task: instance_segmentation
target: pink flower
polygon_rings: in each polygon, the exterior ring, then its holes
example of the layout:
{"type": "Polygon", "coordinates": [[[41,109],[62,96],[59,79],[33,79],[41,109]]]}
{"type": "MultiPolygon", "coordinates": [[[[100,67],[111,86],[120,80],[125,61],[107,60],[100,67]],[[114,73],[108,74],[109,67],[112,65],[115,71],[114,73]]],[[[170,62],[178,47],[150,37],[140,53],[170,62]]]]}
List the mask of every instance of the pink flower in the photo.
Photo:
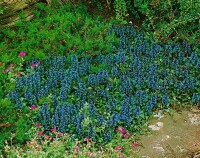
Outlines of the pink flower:
{"type": "Polygon", "coordinates": [[[20,52],[19,54],[19,58],[20,57],[26,56],[26,53],[24,52],[20,52]]]}
{"type": "Polygon", "coordinates": [[[102,150],[103,149],[102,146],[100,146],[98,147],[102,150]]]}
{"type": "Polygon", "coordinates": [[[121,146],[117,146],[116,145],[115,150],[121,150],[123,148],[121,146]]]}
{"type": "Polygon", "coordinates": [[[41,124],[36,124],[36,127],[39,128],[41,127],[41,124]]]}
{"type": "Polygon", "coordinates": [[[36,110],[37,106],[36,108],[36,105],[33,105],[29,108],[32,110],[36,110]]]}
{"type": "Polygon", "coordinates": [[[123,129],[124,128],[120,127],[118,129],[121,133],[123,129]]]}
{"type": "Polygon", "coordinates": [[[38,65],[40,65],[40,61],[39,60],[38,65]]]}
{"type": "Polygon", "coordinates": [[[55,125],[53,129],[50,130],[54,133],[56,132],[56,127],[55,125]]]}
{"type": "Polygon", "coordinates": [[[123,135],[123,138],[126,138],[130,136],[130,135],[127,131],[127,133],[123,135]]]}
{"type": "Polygon", "coordinates": [[[122,153],[121,150],[118,154],[119,155],[123,154],[122,153]]]}
{"type": "Polygon", "coordinates": [[[124,136],[123,134],[123,138],[127,139],[125,138],[129,137],[125,134],[124,136]]]}
{"type": "Polygon", "coordinates": [[[11,70],[10,66],[8,69],[7,67],[7,71],[10,71],[11,70]]]}
{"type": "Polygon", "coordinates": [[[40,136],[42,136],[43,132],[44,131],[39,131],[38,134],[40,136]]]}
{"type": "Polygon", "coordinates": [[[18,71],[17,76],[20,77],[21,75],[20,71],[19,73],[18,71]]]}
{"type": "Polygon", "coordinates": [[[118,129],[114,131],[119,132],[120,132],[118,129]]]}
{"type": "Polygon", "coordinates": [[[96,154],[91,152],[90,155],[90,157],[95,157],[96,155],[96,154]]]}
{"type": "Polygon", "coordinates": [[[92,141],[92,138],[89,138],[89,141],[92,141]]]}
{"type": "Polygon", "coordinates": [[[118,131],[119,131],[123,134],[127,133],[126,132],[126,130],[124,128],[120,127],[119,126],[118,131]]]}
{"type": "Polygon", "coordinates": [[[49,139],[49,136],[47,135],[44,136],[46,137],[44,138],[49,139]]]}
{"type": "Polygon", "coordinates": [[[63,133],[59,132],[58,133],[59,136],[63,136],[63,133]]]}
{"type": "Polygon", "coordinates": [[[135,143],[133,145],[134,148],[138,148],[139,146],[139,144],[135,143]]]}
{"type": "Polygon", "coordinates": [[[10,67],[13,67],[15,65],[11,64],[10,63],[10,67]]]}
{"type": "Polygon", "coordinates": [[[75,149],[78,151],[79,151],[79,147],[77,145],[75,149]]]}
{"type": "Polygon", "coordinates": [[[121,134],[126,134],[128,132],[124,129],[123,128],[121,132],[123,133],[121,134]]]}
{"type": "Polygon", "coordinates": [[[4,75],[7,71],[8,70],[2,70],[2,72],[4,75]]]}
{"type": "Polygon", "coordinates": [[[117,132],[121,132],[122,134],[126,134],[127,132],[124,128],[120,127],[115,131],[117,132]]]}
{"type": "Polygon", "coordinates": [[[89,140],[88,138],[84,138],[84,140],[85,142],[89,140]]]}
{"type": "Polygon", "coordinates": [[[34,68],[36,67],[36,64],[32,63],[31,67],[34,68]]]}

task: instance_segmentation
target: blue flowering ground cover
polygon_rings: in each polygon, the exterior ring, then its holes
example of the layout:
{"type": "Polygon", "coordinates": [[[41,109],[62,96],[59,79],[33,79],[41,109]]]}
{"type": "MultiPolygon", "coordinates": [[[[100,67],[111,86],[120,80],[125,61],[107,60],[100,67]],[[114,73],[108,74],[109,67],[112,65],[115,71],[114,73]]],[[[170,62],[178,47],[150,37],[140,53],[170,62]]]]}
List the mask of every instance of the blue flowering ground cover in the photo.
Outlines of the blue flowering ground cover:
{"type": "Polygon", "coordinates": [[[112,52],[105,54],[102,52],[95,56],[86,55],[80,58],[77,53],[70,56],[56,56],[52,53],[51,57],[40,62],[36,59],[26,63],[27,69],[24,76],[17,79],[15,89],[8,94],[13,103],[19,108],[26,106],[38,105],[38,117],[35,122],[41,123],[45,129],[46,134],[55,126],[59,132],[72,134],[76,138],[93,138],[97,140],[103,140],[107,143],[115,134],[114,130],[121,126],[125,127],[128,131],[137,132],[135,126],[140,123],[140,119],[150,115],[157,109],[167,109],[176,102],[189,103],[200,106],[200,82],[199,78],[200,62],[198,54],[194,51],[192,47],[185,42],[165,45],[156,41],[154,38],[148,38],[142,33],[130,26],[117,26],[113,25],[107,34],[111,34],[113,30],[120,40],[118,47],[112,45],[112,52]],[[31,69],[32,64],[38,65],[31,69]]]}

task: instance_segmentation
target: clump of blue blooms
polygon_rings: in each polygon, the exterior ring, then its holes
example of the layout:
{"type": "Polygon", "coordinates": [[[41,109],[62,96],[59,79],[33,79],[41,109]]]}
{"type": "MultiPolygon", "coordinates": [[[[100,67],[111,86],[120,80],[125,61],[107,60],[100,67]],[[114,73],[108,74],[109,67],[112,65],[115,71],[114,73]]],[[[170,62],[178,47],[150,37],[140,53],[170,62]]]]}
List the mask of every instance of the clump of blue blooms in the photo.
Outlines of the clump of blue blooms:
{"type": "MultiPolygon", "coordinates": [[[[113,25],[110,29],[108,34],[113,32],[120,38],[118,48],[112,45],[112,52],[105,54],[101,51],[98,56],[80,58],[78,54],[73,54],[68,62],[65,56],[57,57],[53,56],[42,61],[40,65],[32,69],[31,73],[25,72],[25,76],[17,78],[15,89],[7,95],[18,108],[25,106],[37,105],[38,109],[38,119],[44,127],[46,132],[55,127],[61,132],[67,132],[75,135],[79,138],[90,137],[95,138],[100,137],[107,142],[112,139],[115,129],[119,126],[123,126],[131,131],[131,126],[135,124],[142,114],[149,115],[157,108],[169,108],[173,99],[172,92],[180,97],[186,94],[190,96],[192,102],[196,105],[200,106],[199,81],[198,77],[200,65],[200,58],[190,45],[185,41],[181,43],[162,44],[153,39],[146,38],[144,34],[134,29],[133,26],[117,26],[113,25]],[[89,123],[84,127],[84,121],[89,118],[89,123]],[[98,67],[98,70],[93,71],[92,67],[98,67]],[[48,98],[46,102],[40,101],[48,98]]],[[[30,68],[31,63],[39,63],[36,59],[27,63],[27,69],[30,68]]]]}

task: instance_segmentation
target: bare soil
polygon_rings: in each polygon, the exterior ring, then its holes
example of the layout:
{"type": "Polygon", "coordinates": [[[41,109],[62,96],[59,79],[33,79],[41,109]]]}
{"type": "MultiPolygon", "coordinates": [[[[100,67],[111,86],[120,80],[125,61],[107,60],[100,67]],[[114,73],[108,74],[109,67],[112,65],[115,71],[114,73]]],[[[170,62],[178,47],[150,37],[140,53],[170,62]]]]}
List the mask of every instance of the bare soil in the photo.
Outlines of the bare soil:
{"type": "Polygon", "coordinates": [[[171,115],[167,114],[168,115],[161,114],[165,117],[155,118],[153,118],[149,120],[149,125],[156,127],[153,131],[152,129],[152,134],[147,136],[141,136],[140,140],[139,142],[144,146],[139,149],[142,156],[142,158],[200,158],[200,110],[197,108],[193,108],[189,110],[184,110],[180,112],[175,112],[171,115]]]}

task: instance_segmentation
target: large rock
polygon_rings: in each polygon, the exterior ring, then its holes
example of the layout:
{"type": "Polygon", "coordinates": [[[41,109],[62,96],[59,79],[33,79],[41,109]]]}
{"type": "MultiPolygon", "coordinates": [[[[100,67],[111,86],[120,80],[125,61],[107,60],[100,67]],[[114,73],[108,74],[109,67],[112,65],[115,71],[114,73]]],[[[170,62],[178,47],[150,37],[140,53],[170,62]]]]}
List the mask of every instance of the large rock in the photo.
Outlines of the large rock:
{"type": "Polygon", "coordinates": [[[22,9],[23,11],[26,19],[31,19],[33,16],[33,12],[35,8],[35,4],[39,2],[39,0],[0,0],[0,28],[4,28],[3,27],[12,25],[20,19],[19,14],[22,9]]]}
{"type": "Polygon", "coordinates": [[[49,5],[50,5],[54,6],[55,4],[58,5],[58,4],[62,6],[63,5],[70,2],[74,2],[74,0],[0,0],[0,29],[4,27],[13,25],[15,23],[20,19],[19,15],[20,11],[24,10],[23,11],[25,15],[26,20],[28,20],[34,17],[34,15],[33,13],[36,7],[36,4],[40,2],[45,3],[49,5]]]}

